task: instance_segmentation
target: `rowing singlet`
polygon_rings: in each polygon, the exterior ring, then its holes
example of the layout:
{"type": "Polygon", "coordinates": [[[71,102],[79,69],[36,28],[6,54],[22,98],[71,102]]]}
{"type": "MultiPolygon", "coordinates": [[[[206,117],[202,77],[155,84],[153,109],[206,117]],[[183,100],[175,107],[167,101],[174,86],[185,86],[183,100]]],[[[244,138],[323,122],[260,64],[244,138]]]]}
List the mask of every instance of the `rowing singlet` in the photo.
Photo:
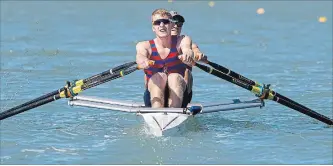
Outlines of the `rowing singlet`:
{"type": "Polygon", "coordinates": [[[154,40],[149,40],[152,51],[152,54],[149,59],[155,61],[154,65],[149,67],[149,68],[144,70],[145,75],[146,73],[147,82],[148,82],[152,75],[158,72],[164,72],[167,74],[174,73],[178,73],[184,77],[184,74],[187,67],[187,65],[182,62],[178,57],[179,54],[177,50],[177,36],[172,36],[172,42],[170,52],[166,58],[164,59],[161,58],[157,50],[154,40]]]}

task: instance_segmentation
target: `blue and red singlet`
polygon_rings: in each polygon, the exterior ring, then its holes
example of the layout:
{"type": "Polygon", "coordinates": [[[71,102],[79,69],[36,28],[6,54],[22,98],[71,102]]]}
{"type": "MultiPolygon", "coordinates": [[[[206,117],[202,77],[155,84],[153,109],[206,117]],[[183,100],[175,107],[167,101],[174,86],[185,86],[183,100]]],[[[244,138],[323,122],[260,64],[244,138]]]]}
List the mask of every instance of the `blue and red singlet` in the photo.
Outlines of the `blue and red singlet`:
{"type": "MultiPolygon", "coordinates": [[[[152,75],[158,72],[163,72],[167,74],[174,73],[178,73],[184,77],[185,72],[187,67],[190,71],[192,68],[182,62],[178,57],[179,54],[177,50],[177,41],[178,37],[176,36],[172,36],[172,42],[170,52],[166,58],[164,59],[161,58],[157,50],[154,40],[149,40],[152,51],[152,54],[149,59],[155,61],[154,65],[149,67],[150,68],[143,70],[146,75],[147,83],[148,86],[148,82],[152,75]]],[[[181,107],[186,109],[187,104],[191,102],[192,96],[192,90],[189,94],[187,87],[185,91],[184,90],[183,102],[181,107]]],[[[151,107],[150,94],[147,87],[146,88],[143,98],[144,98],[144,102],[146,107],[151,107]]],[[[168,107],[168,97],[165,97],[164,107],[168,107]]],[[[167,88],[166,87],[165,95],[169,96],[169,92],[167,88]]]]}
{"type": "Polygon", "coordinates": [[[146,74],[147,84],[149,79],[150,79],[152,75],[158,72],[163,72],[167,74],[174,73],[178,73],[184,77],[184,74],[187,67],[187,65],[182,62],[178,57],[179,54],[177,50],[177,36],[172,36],[172,40],[170,52],[166,58],[164,59],[161,58],[157,50],[154,40],[149,40],[152,51],[152,55],[150,56],[150,60],[152,60],[156,63],[143,71],[146,74]]]}

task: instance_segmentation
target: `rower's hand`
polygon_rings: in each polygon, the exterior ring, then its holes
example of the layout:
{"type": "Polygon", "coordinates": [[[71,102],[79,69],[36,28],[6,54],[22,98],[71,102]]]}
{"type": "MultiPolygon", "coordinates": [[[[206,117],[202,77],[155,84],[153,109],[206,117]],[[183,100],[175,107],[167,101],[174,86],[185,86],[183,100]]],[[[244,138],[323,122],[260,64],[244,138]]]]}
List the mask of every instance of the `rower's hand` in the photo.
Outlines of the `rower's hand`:
{"type": "Polygon", "coordinates": [[[207,56],[204,54],[200,54],[202,55],[200,59],[198,60],[205,63],[209,62],[208,61],[207,56]]]}
{"type": "Polygon", "coordinates": [[[196,61],[206,62],[205,63],[207,62],[207,56],[201,52],[199,50],[197,53],[196,51],[195,60],[196,61]]]}
{"type": "Polygon", "coordinates": [[[193,56],[189,54],[185,53],[182,54],[177,57],[184,63],[190,66],[193,66],[195,62],[193,56]]]}
{"type": "Polygon", "coordinates": [[[142,69],[148,69],[152,64],[152,62],[147,59],[141,59],[143,60],[139,60],[137,63],[139,68],[142,69]]]}
{"type": "Polygon", "coordinates": [[[204,56],[204,54],[199,51],[197,53],[196,51],[195,58],[196,61],[201,61],[201,60],[204,56]]]}

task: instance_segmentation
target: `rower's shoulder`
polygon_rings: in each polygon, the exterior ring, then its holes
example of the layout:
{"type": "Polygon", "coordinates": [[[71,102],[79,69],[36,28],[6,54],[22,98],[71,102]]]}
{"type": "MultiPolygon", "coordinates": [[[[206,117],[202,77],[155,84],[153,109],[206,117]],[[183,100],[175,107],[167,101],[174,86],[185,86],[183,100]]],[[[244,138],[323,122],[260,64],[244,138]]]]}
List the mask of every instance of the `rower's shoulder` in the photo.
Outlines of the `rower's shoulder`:
{"type": "Polygon", "coordinates": [[[188,35],[183,35],[185,34],[181,35],[178,37],[178,40],[182,40],[180,41],[185,40],[192,40],[190,36],[188,35]]]}
{"type": "Polygon", "coordinates": [[[148,40],[144,40],[146,41],[140,41],[136,44],[136,48],[139,49],[148,49],[150,46],[150,44],[148,40]]]}
{"type": "Polygon", "coordinates": [[[192,40],[190,36],[186,35],[180,35],[178,38],[178,43],[179,41],[180,45],[187,43],[192,43],[192,40]]]}
{"type": "Polygon", "coordinates": [[[199,48],[197,44],[193,42],[193,41],[190,36],[186,35],[180,35],[182,36],[178,36],[182,39],[183,39],[191,41],[192,45],[192,48],[199,48]]]}

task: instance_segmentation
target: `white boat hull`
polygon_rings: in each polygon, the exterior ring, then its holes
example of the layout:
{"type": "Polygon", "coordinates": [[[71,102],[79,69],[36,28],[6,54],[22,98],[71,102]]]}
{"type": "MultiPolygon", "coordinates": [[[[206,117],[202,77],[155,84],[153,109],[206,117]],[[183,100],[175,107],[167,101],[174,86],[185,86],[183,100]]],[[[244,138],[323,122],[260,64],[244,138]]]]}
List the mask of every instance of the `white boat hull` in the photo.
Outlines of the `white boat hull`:
{"type": "Polygon", "coordinates": [[[157,109],[144,107],[142,103],[132,102],[126,102],[107,99],[97,97],[81,96],[77,96],[68,102],[69,105],[74,106],[79,106],[83,107],[104,109],[118,111],[128,112],[132,113],[136,113],[142,116],[148,127],[150,132],[151,133],[156,136],[160,136],[164,135],[165,131],[172,129],[178,128],[182,124],[190,117],[192,117],[197,114],[210,113],[214,112],[236,110],[248,108],[259,107],[265,106],[264,105],[263,101],[257,99],[253,100],[241,101],[237,99],[230,102],[203,106],[199,104],[189,104],[187,108],[159,108],[157,109]]]}
{"type": "Polygon", "coordinates": [[[160,136],[164,135],[165,131],[172,129],[177,129],[182,123],[188,119],[191,115],[186,114],[172,113],[143,113],[145,114],[140,114],[144,119],[144,120],[149,128],[150,132],[151,133],[156,136],[160,136]]]}

